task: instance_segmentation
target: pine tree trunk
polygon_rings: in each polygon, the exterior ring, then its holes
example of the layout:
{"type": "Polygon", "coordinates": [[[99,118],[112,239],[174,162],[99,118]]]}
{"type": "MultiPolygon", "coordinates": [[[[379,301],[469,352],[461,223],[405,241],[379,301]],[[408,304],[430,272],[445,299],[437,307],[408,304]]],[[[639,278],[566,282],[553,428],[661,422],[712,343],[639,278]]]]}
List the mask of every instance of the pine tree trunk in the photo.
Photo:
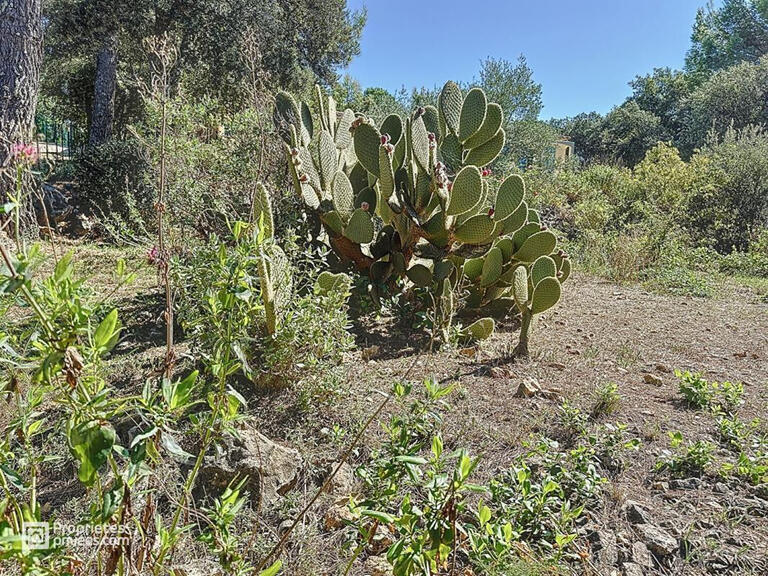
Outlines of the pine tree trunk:
{"type": "Polygon", "coordinates": [[[111,137],[114,117],[114,105],[117,77],[117,34],[111,34],[106,40],[97,57],[97,67],[94,88],[94,94],[89,141],[90,146],[97,146],[107,141],[111,137]]]}
{"type": "Polygon", "coordinates": [[[10,147],[17,142],[28,142],[32,139],[39,86],[39,79],[42,60],[42,0],[0,0],[0,200],[6,198],[7,189],[13,182],[13,175],[9,173],[10,157],[10,147]]]}

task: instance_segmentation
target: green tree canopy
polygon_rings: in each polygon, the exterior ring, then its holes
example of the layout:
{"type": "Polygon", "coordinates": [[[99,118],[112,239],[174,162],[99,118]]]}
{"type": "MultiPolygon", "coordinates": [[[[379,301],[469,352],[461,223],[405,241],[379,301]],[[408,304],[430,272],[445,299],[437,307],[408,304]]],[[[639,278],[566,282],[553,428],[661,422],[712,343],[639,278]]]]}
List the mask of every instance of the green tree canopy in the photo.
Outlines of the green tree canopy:
{"type": "Polygon", "coordinates": [[[686,70],[700,79],[706,78],[714,72],[744,61],[754,62],[768,52],[768,0],[724,0],[721,7],[716,9],[712,3],[698,11],[691,38],[692,44],[686,58],[686,70]]]}

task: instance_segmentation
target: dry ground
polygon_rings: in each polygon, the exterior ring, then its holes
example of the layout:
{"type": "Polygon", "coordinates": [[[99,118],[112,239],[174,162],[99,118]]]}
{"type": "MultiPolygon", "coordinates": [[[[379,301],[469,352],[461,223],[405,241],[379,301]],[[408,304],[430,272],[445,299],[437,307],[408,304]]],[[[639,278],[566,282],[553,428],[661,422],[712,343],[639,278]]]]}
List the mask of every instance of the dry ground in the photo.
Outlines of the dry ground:
{"type": "MultiPolygon", "coordinates": [[[[541,397],[521,398],[514,395],[520,382],[531,378],[588,412],[594,400],[595,389],[608,382],[616,382],[621,401],[618,411],[602,420],[627,423],[628,433],[643,440],[639,451],[630,456],[627,467],[609,482],[602,509],[594,512],[590,524],[617,535],[620,545],[640,539],[620,509],[627,499],[637,501],[647,508],[656,524],[692,544],[688,560],[679,555],[657,564],[650,574],[768,573],[768,510],[754,507],[754,493],[737,482],[716,484],[717,478],[706,478],[692,489],[659,488],[665,478],[652,471],[660,452],[670,444],[666,432],[680,430],[688,440],[706,439],[717,443],[715,423],[710,415],[690,409],[681,404],[674,369],[702,371],[708,379],[743,382],[746,402],[739,412],[742,419],[768,418],[768,305],[758,302],[748,290],[730,287],[717,299],[696,299],[652,294],[631,286],[620,286],[578,274],[568,284],[558,308],[539,319],[531,340],[532,357],[523,363],[504,360],[516,341],[516,333],[501,329],[473,355],[457,350],[434,353],[423,352],[423,337],[403,332],[385,321],[357,326],[358,347],[345,361],[346,389],[330,402],[307,406],[293,389],[252,396],[249,408],[265,435],[301,450],[307,466],[299,485],[280,509],[258,520],[274,526],[291,517],[316,488],[328,466],[345,447],[328,439],[327,430],[337,424],[351,436],[386,391],[415,362],[409,378],[416,381],[429,377],[458,382],[459,392],[451,396],[443,433],[448,448],[463,447],[483,458],[477,480],[484,481],[506,466],[523,450],[523,443],[537,433],[553,434],[560,400],[541,397]],[[645,373],[661,377],[661,385],[645,383],[645,373]]],[[[127,330],[112,365],[124,383],[140,384],[152,371],[162,353],[161,302],[151,276],[145,274],[137,284],[119,291],[115,298],[127,330]]],[[[340,551],[340,536],[322,531],[322,516],[329,503],[327,497],[308,515],[295,543],[285,551],[290,574],[334,574],[346,553],[340,551]]],[[[76,247],[81,269],[96,274],[98,283],[109,284],[108,268],[123,252],[81,245],[76,247]]],[[[361,460],[381,434],[374,426],[353,459],[361,460]]],[[[594,560],[597,574],[621,573],[594,560]]],[[[136,250],[129,256],[137,263],[142,255],[136,250]]]]}

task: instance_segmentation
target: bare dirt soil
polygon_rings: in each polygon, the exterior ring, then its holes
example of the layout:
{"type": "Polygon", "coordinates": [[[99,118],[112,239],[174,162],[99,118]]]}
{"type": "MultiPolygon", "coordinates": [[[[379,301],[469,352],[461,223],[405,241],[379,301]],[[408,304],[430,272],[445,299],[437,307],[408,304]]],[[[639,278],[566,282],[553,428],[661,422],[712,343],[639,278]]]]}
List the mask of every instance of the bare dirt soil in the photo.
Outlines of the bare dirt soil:
{"type": "MultiPolygon", "coordinates": [[[[431,378],[458,383],[445,416],[443,434],[447,449],[462,447],[483,458],[475,480],[482,483],[509,466],[524,449],[524,443],[539,434],[556,436],[558,412],[563,399],[589,413],[594,403],[596,388],[610,382],[617,383],[620,402],[617,412],[599,417],[599,421],[627,423],[627,434],[642,440],[639,449],[628,456],[625,468],[609,480],[600,509],[590,511],[589,524],[583,527],[584,562],[579,571],[594,574],[628,574],[626,563],[638,563],[632,545],[647,541],[646,529],[627,515],[627,501],[643,509],[644,523],[663,530],[676,539],[678,548],[671,554],[654,554],[639,574],[768,574],[768,489],[712,475],[675,481],[653,470],[660,454],[670,443],[667,432],[680,431],[687,441],[708,440],[717,446],[716,464],[734,456],[719,443],[714,418],[706,412],[693,410],[682,403],[674,369],[702,372],[709,380],[743,382],[745,394],[739,418],[768,420],[768,307],[745,289],[730,288],[714,300],[659,295],[577,274],[566,286],[561,304],[538,319],[531,341],[531,359],[515,362],[508,358],[518,334],[503,327],[477,350],[467,349],[424,353],[424,335],[411,334],[387,321],[365,321],[356,327],[358,346],[345,361],[341,392],[326,401],[305,398],[295,389],[254,393],[249,400],[249,411],[260,431],[279,443],[298,449],[305,464],[298,483],[277,508],[265,513],[257,511],[247,521],[251,530],[279,532],[311,496],[356,431],[390,387],[410,369],[409,380],[431,378]],[[516,394],[520,383],[533,380],[548,393],[523,398],[516,394]],[[336,425],[347,432],[346,440],[333,441],[328,432],[336,425]]],[[[156,369],[163,353],[161,301],[152,277],[142,277],[138,283],[122,289],[113,297],[126,327],[111,367],[125,387],[138,386],[156,369]]],[[[323,527],[324,514],[338,494],[321,498],[304,520],[282,556],[291,574],[337,574],[350,554],[341,550],[342,536],[323,527]]],[[[120,254],[78,246],[78,262],[109,286],[109,269],[120,254]]],[[[352,466],[362,462],[381,436],[380,426],[373,425],[351,458],[352,466]]],[[[51,506],[58,507],[71,484],[60,479],[52,484],[60,498],[51,498],[51,506]]],[[[192,562],[200,550],[191,549],[182,560],[192,562]]],[[[379,420],[398,407],[391,404],[379,420]]],[[[358,565],[352,573],[366,573],[358,565]]]]}

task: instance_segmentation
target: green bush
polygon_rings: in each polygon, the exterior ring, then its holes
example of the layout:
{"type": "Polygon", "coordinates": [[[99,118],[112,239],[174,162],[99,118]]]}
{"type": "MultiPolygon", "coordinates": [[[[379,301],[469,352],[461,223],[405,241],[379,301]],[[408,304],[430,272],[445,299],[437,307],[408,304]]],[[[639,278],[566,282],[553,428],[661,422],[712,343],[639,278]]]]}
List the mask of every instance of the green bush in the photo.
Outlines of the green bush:
{"type": "Polygon", "coordinates": [[[275,386],[295,383],[322,384],[324,379],[340,361],[343,353],[352,347],[353,339],[347,330],[347,301],[351,284],[347,276],[309,270],[304,272],[307,282],[302,279],[284,253],[273,241],[242,222],[236,222],[228,239],[224,241],[213,235],[207,243],[175,259],[173,265],[174,284],[178,287],[178,319],[197,352],[214,364],[220,361],[215,356],[223,354],[237,359],[239,373],[261,386],[275,386]],[[335,279],[329,286],[323,282],[327,278],[335,279]]]}
{"type": "Polygon", "coordinates": [[[768,224],[768,133],[758,127],[748,127],[740,131],[728,130],[722,139],[713,139],[700,153],[712,169],[710,181],[697,188],[689,198],[687,215],[685,224],[697,244],[710,245],[724,255],[734,250],[747,251],[751,242],[757,240],[768,224]]]}
{"type": "Polygon", "coordinates": [[[77,159],[74,177],[77,183],[76,192],[76,203],[79,209],[87,214],[92,214],[99,219],[109,220],[104,224],[135,231],[143,231],[150,218],[155,197],[154,173],[150,153],[138,140],[130,138],[125,140],[113,139],[100,146],[87,148],[82,156],[77,159]]]}

